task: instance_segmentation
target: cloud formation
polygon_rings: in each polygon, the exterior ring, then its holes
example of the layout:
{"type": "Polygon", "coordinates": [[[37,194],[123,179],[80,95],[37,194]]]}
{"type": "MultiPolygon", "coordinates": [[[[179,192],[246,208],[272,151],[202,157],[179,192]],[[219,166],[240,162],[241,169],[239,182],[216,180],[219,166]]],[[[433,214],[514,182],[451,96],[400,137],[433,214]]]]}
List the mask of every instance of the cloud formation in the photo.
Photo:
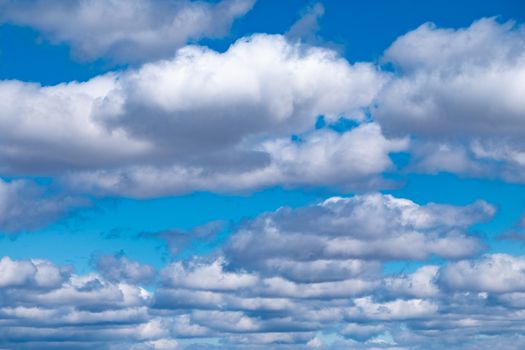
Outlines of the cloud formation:
{"type": "Polygon", "coordinates": [[[146,64],[139,69],[103,75],[82,83],[74,82],[47,87],[15,81],[0,82],[0,95],[5,103],[0,114],[1,136],[0,167],[2,173],[21,176],[36,175],[54,176],[74,190],[94,193],[143,197],[174,194],[199,190],[224,191],[251,190],[269,186],[330,185],[352,188],[377,186],[382,172],[394,168],[388,153],[403,151],[409,145],[405,139],[385,139],[378,124],[366,120],[363,110],[372,102],[386,79],[373,65],[364,63],[351,65],[331,50],[291,43],[279,35],[256,35],[238,40],[223,54],[196,45],[181,49],[173,59],[146,64]],[[338,132],[329,128],[313,129],[319,115],[323,115],[329,125],[344,117],[355,120],[358,126],[345,132],[338,132]]]}

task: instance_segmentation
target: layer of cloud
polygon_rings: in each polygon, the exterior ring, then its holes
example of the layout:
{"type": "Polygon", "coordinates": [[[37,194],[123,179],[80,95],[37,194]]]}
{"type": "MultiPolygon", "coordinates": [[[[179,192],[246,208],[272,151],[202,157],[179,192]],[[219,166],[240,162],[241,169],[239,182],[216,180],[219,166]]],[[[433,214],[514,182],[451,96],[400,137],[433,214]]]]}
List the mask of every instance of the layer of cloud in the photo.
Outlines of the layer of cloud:
{"type": "MultiPolygon", "coordinates": [[[[344,349],[344,345],[359,349],[375,348],[378,344],[398,348],[419,349],[434,344],[439,333],[440,344],[447,343],[453,349],[477,348],[475,338],[482,337],[495,341],[518,336],[525,327],[522,316],[525,306],[523,294],[485,285],[462,286],[456,292],[440,279],[432,278],[432,293],[385,297],[389,293],[382,283],[372,284],[355,294],[356,282],[307,283],[298,285],[296,293],[289,285],[280,285],[275,291],[268,287],[270,282],[242,272],[227,272],[222,262],[216,261],[209,265],[196,263],[186,268],[170,266],[163,273],[168,280],[151,294],[138,287],[121,282],[110,282],[94,274],[77,276],[68,271],[44,285],[12,279],[12,275],[33,276],[41,273],[42,264],[52,271],[60,270],[48,262],[39,261],[14,261],[4,257],[0,266],[6,276],[0,289],[4,302],[0,308],[0,319],[3,335],[1,344],[8,347],[17,344],[22,348],[55,348],[58,342],[71,349],[81,349],[96,345],[104,349],[138,348],[155,349],[155,343],[191,349],[196,348],[213,349],[216,344],[236,349],[246,349],[265,345],[274,348],[304,348],[309,344],[315,344],[324,349],[344,349]],[[314,340],[321,331],[331,335],[326,341],[314,340]],[[475,337],[466,344],[465,338],[475,337]]],[[[421,280],[422,271],[410,275],[386,277],[390,279],[421,280]]],[[[507,275],[514,273],[512,265],[504,265],[497,272],[507,275]]],[[[455,268],[454,264],[437,271],[432,267],[421,269],[444,274],[446,269],[455,268]]],[[[48,271],[41,276],[59,276],[48,271]]],[[[487,260],[500,258],[496,256],[485,256],[487,260]]]]}
{"type": "MultiPolygon", "coordinates": [[[[172,262],[162,268],[156,281],[152,284],[155,272],[151,267],[128,259],[121,255],[98,257],[98,273],[78,275],[68,266],[60,267],[44,260],[15,260],[5,256],[0,261],[0,346],[24,349],[41,348],[161,349],[165,348],[206,349],[222,348],[243,349],[273,348],[292,349],[309,347],[326,349],[423,348],[434,343],[438,334],[441,343],[458,349],[465,345],[464,337],[489,337],[493,343],[500,337],[515,338],[518,345],[524,328],[525,292],[523,258],[500,254],[473,256],[482,245],[481,239],[469,234],[469,228],[495,214],[493,206],[481,201],[463,207],[437,204],[419,205],[409,200],[380,194],[369,194],[345,198],[335,197],[317,204],[297,209],[283,208],[238,225],[223,247],[205,256],[172,262]],[[422,265],[412,273],[392,274],[384,270],[383,262],[416,259],[422,265]],[[450,260],[441,267],[430,262],[432,254],[450,260]],[[333,251],[332,247],[342,247],[341,241],[355,241],[351,249],[333,251]],[[376,252],[368,255],[371,246],[376,252]],[[397,244],[400,239],[406,247],[397,244]]],[[[216,223],[192,232],[210,232],[216,223]]],[[[474,349],[479,343],[473,339],[467,345],[474,349]]]]}
{"type": "Polygon", "coordinates": [[[109,1],[95,0],[83,1],[79,0],[64,2],[59,0],[45,1],[40,0],[22,1],[0,1],[0,21],[35,28],[52,41],[71,45],[77,58],[90,60],[102,57],[109,57],[118,62],[138,62],[168,57],[174,54],[175,50],[190,41],[197,41],[203,38],[215,38],[224,36],[228,33],[233,21],[247,13],[254,4],[254,0],[227,0],[216,2],[181,0],[158,1],[146,0],[113,0],[109,1]]]}

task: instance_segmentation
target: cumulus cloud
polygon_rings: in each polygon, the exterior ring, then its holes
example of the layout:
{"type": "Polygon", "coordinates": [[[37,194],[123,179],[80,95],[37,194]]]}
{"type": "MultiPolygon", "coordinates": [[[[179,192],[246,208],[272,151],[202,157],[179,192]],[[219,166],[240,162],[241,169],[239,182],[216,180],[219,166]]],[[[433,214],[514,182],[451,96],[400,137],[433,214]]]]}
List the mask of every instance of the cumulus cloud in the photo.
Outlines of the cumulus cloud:
{"type": "Polygon", "coordinates": [[[438,311],[438,305],[430,301],[423,299],[410,299],[406,300],[400,299],[396,299],[391,301],[379,303],[374,301],[368,297],[360,298],[354,300],[355,306],[349,308],[347,318],[352,319],[393,320],[401,319],[424,318],[433,315],[438,311]]]}
{"type": "Polygon", "coordinates": [[[475,136],[511,136],[520,137],[524,133],[523,117],[525,105],[520,97],[523,93],[523,78],[525,70],[525,33],[523,28],[514,26],[511,22],[500,24],[493,19],[483,19],[473,23],[469,28],[454,30],[437,28],[430,24],[426,24],[411,32],[397,39],[385,53],[385,59],[392,62],[401,69],[400,79],[393,79],[391,87],[385,90],[377,115],[386,129],[432,137],[475,136]]]}
{"type": "Polygon", "coordinates": [[[96,265],[97,269],[106,279],[114,281],[126,281],[132,283],[147,283],[152,282],[155,275],[155,271],[153,267],[149,265],[143,265],[135,261],[131,261],[124,256],[120,255],[102,255],[97,258],[96,265]]]}
{"type": "Polygon", "coordinates": [[[363,63],[351,65],[331,50],[288,43],[283,36],[259,35],[240,39],[224,53],[218,53],[209,49],[194,46],[181,49],[173,59],[145,65],[138,70],[129,72],[122,77],[121,88],[114,91],[98,107],[97,113],[107,125],[115,128],[122,127],[139,139],[156,140],[177,155],[190,157],[189,150],[197,153],[215,151],[239,142],[248,136],[288,135],[311,129],[318,115],[325,115],[332,119],[343,115],[358,119],[362,117],[360,110],[371,102],[385,80],[372,65],[363,63]]]}
{"type": "Polygon", "coordinates": [[[379,186],[381,173],[394,167],[388,153],[403,151],[409,145],[406,139],[386,139],[377,124],[366,120],[363,110],[372,102],[386,79],[372,64],[360,63],[352,65],[330,50],[291,43],[279,35],[255,35],[239,40],[223,53],[196,46],[184,47],[171,59],[147,64],[138,69],[103,75],[81,83],[74,82],[47,87],[15,81],[0,82],[1,109],[0,116],[1,134],[0,169],[4,174],[55,176],[75,190],[98,193],[145,197],[203,190],[220,191],[236,191],[270,186],[331,185],[351,188],[379,186]],[[320,114],[331,124],[343,117],[357,120],[358,126],[346,132],[336,132],[329,128],[313,129],[320,114]]]}
{"type": "Polygon", "coordinates": [[[427,265],[418,269],[414,272],[408,275],[405,275],[385,278],[384,282],[385,288],[395,295],[418,297],[424,298],[425,297],[436,297],[439,293],[439,288],[436,283],[436,278],[439,270],[439,266],[433,265],[427,265]]]}
{"type": "Polygon", "coordinates": [[[454,290],[463,291],[488,292],[498,293],[509,292],[521,292],[525,291],[525,280],[523,276],[525,272],[525,261],[523,258],[510,256],[505,254],[494,254],[485,256],[479,260],[475,261],[461,261],[447,266],[440,272],[439,279],[443,285],[454,290]]]}
{"type": "Polygon", "coordinates": [[[33,0],[29,1],[0,1],[0,21],[33,27],[41,32],[53,42],[70,44],[78,58],[91,60],[101,57],[109,57],[119,62],[137,62],[162,58],[172,55],[177,47],[181,47],[189,41],[197,41],[203,38],[217,38],[227,34],[233,21],[248,12],[254,4],[254,0],[226,0],[214,3],[202,1],[176,0],[165,1],[137,0],[114,0],[108,1],[94,0],[82,1],[78,0],[65,2],[56,0],[50,1],[33,0]]]}
{"type": "Polygon", "coordinates": [[[213,290],[234,290],[242,288],[246,288],[254,285],[257,281],[257,277],[246,273],[231,273],[223,270],[223,263],[219,260],[209,264],[199,264],[197,265],[191,264],[187,270],[182,263],[173,263],[162,271],[163,278],[174,286],[194,289],[213,290]]]}
{"type": "Polygon", "coordinates": [[[48,261],[42,260],[14,261],[8,257],[3,257],[0,261],[0,287],[3,288],[14,287],[21,288],[29,286],[33,287],[50,288],[60,286],[65,279],[69,277],[70,272],[68,268],[58,268],[48,261]]]}
{"type": "Polygon", "coordinates": [[[224,248],[232,263],[247,266],[265,267],[269,270],[284,270],[294,268],[289,262],[294,261],[300,264],[325,259],[338,261],[348,259],[383,260],[409,259],[424,260],[434,255],[449,258],[459,258],[474,254],[482,248],[480,241],[475,237],[466,234],[465,229],[476,222],[490,218],[494,213],[494,208],[485,202],[477,202],[467,207],[460,207],[432,204],[421,206],[409,200],[397,198],[388,195],[370,194],[345,198],[335,197],[313,206],[293,210],[285,207],[273,213],[263,215],[252,222],[245,224],[231,239],[224,248]]]}
{"type": "Polygon", "coordinates": [[[102,99],[116,87],[116,75],[108,74],[83,83],[74,82],[48,87],[17,81],[0,81],[0,133],[1,137],[0,170],[3,174],[38,175],[53,175],[73,169],[96,166],[107,166],[135,158],[141,155],[145,156],[149,145],[143,142],[132,140],[122,131],[109,132],[95,123],[91,115],[96,102],[102,99]]]}
{"type": "Polygon", "coordinates": [[[418,142],[412,144],[420,170],[433,172],[442,170],[446,171],[486,176],[497,176],[514,181],[522,181],[524,145],[522,141],[525,130],[525,104],[522,97],[525,93],[525,31],[523,27],[512,22],[498,23],[493,17],[475,21],[469,28],[453,29],[443,29],[428,23],[398,38],[385,53],[385,61],[393,63],[397,70],[395,75],[381,95],[374,116],[388,134],[403,135],[411,134],[418,142]]]}

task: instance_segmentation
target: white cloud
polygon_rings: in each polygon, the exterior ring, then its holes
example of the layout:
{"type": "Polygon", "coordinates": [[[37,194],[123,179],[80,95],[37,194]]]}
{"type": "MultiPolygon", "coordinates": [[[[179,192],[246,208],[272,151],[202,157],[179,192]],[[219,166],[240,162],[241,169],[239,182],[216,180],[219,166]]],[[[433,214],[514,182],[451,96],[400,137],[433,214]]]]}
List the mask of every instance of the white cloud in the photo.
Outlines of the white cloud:
{"type": "Polygon", "coordinates": [[[496,293],[515,292],[521,292],[525,291],[525,260],[521,257],[515,257],[504,254],[491,254],[485,256],[478,260],[471,261],[467,260],[457,262],[444,267],[439,274],[439,282],[444,286],[452,290],[459,291],[486,292],[496,293]]]}
{"type": "Polygon", "coordinates": [[[116,88],[116,75],[108,74],[83,83],[74,82],[48,87],[16,81],[0,81],[0,143],[2,147],[0,153],[0,169],[3,174],[36,175],[52,175],[75,169],[90,168],[94,166],[107,166],[146,156],[150,147],[147,143],[130,139],[123,131],[108,132],[92,118],[94,106],[105,98],[109,92],[116,88]]]}
{"type": "Polygon", "coordinates": [[[49,261],[36,259],[26,260],[15,260],[4,256],[0,261],[0,326],[0,346],[10,348],[23,341],[22,348],[50,348],[56,342],[69,344],[69,348],[84,348],[98,342],[107,343],[100,348],[109,349],[112,345],[140,341],[144,339],[158,340],[161,334],[148,333],[146,325],[151,321],[147,306],[151,297],[149,292],[132,284],[111,282],[96,274],[74,275],[69,267],[59,267],[49,261]]]}
{"type": "Polygon", "coordinates": [[[385,288],[395,295],[406,295],[414,297],[436,297],[439,293],[439,288],[435,282],[439,270],[439,266],[431,265],[427,265],[418,269],[414,272],[408,275],[385,278],[384,282],[385,284],[385,288]]]}
{"type": "Polygon", "coordinates": [[[226,245],[224,249],[231,262],[244,267],[253,266],[266,271],[274,271],[276,267],[283,273],[287,270],[293,271],[292,261],[300,263],[325,259],[339,261],[349,259],[384,260],[408,259],[423,260],[435,255],[447,258],[459,258],[475,254],[483,247],[477,238],[465,234],[464,230],[474,223],[488,219],[494,214],[494,208],[482,201],[463,207],[432,204],[421,206],[408,200],[380,194],[370,194],[344,198],[334,197],[320,204],[294,210],[285,207],[273,213],[265,214],[241,227],[226,245]],[[285,264],[279,265],[274,259],[290,260],[285,264]]]}
{"type": "Polygon", "coordinates": [[[50,288],[60,286],[64,280],[68,277],[69,271],[66,269],[60,269],[56,267],[48,261],[40,260],[14,261],[8,257],[3,257],[0,261],[0,288],[12,287],[21,288],[29,286],[29,287],[50,288]]]}
{"type": "Polygon", "coordinates": [[[300,133],[311,129],[318,115],[324,115],[333,120],[342,115],[353,118],[361,119],[360,109],[369,105],[384,82],[384,78],[372,65],[363,63],[351,65],[331,50],[289,43],[283,36],[258,34],[250,37],[240,39],[225,52],[220,53],[202,47],[192,46],[181,49],[173,59],[144,65],[138,70],[125,74],[120,81],[120,88],[112,92],[100,106],[97,112],[103,121],[113,127],[122,127],[131,134],[143,139],[155,140],[180,156],[189,156],[186,152],[210,152],[242,141],[249,142],[248,136],[288,136],[292,133],[300,133]]]}
{"type": "Polygon", "coordinates": [[[149,265],[143,265],[135,261],[131,261],[124,256],[120,256],[102,255],[97,258],[96,265],[97,269],[106,279],[114,281],[125,281],[133,283],[145,283],[152,282],[155,275],[155,271],[153,267],[149,265]]]}
{"type": "Polygon", "coordinates": [[[101,57],[109,57],[119,62],[133,62],[156,59],[171,56],[177,47],[181,47],[189,41],[196,41],[202,38],[216,38],[227,34],[233,21],[248,12],[254,4],[254,0],[226,0],[213,3],[201,1],[175,0],[169,1],[135,0],[91,0],[83,1],[77,0],[65,2],[57,0],[46,1],[38,0],[21,2],[13,1],[4,1],[0,3],[0,21],[32,27],[40,31],[53,42],[70,44],[78,58],[91,60],[101,57]]]}
{"type": "Polygon", "coordinates": [[[522,97],[525,93],[525,31],[523,26],[510,22],[500,24],[494,18],[485,18],[474,22],[469,28],[455,29],[441,29],[432,24],[425,24],[397,39],[385,53],[385,60],[393,63],[397,71],[378,99],[378,106],[374,111],[374,116],[388,135],[412,135],[417,142],[412,143],[418,169],[430,172],[444,171],[481,176],[499,177],[512,181],[522,181],[525,126],[525,101],[522,97]]]}
{"type": "Polygon", "coordinates": [[[388,320],[395,320],[417,318],[427,318],[438,312],[438,305],[430,301],[423,299],[410,299],[406,300],[400,299],[396,299],[392,301],[380,303],[374,301],[369,297],[354,299],[355,305],[348,310],[348,317],[351,319],[357,319],[388,320]]]}
{"type": "Polygon", "coordinates": [[[194,289],[215,290],[233,290],[252,287],[258,280],[257,276],[251,275],[247,273],[239,273],[227,272],[223,270],[224,263],[220,259],[210,264],[200,264],[197,262],[191,263],[188,269],[180,262],[173,263],[164,269],[161,274],[165,282],[177,287],[182,287],[194,289]]]}
{"type": "Polygon", "coordinates": [[[146,197],[202,190],[221,191],[236,191],[270,186],[329,185],[348,188],[377,186],[381,183],[380,174],[393,166],[387,155],[407,149],[407,139],[386,139],[378,125],[364,120],[363,111],[373,100],[386,79],[373,65],[362,63],[351,65],[331,50],[290,43],[280,35],[255,35],[237,41],[224,54],[196,46],[184,47],[171,59],[147,64],[138,69],[106,74],[82,83],[75,82],[47,87],[15,81],[0,82],[0,101],[9,101],[1,105],[0,120],[0,170],[5,174],[25,176],[48,175],[57,177],[76,190],[107,194],[146,197]],[[329,124],[344,116],[358,121],[358,127],[343,133],[338,133],[329,129],[312,130],[316,120],[322,114],[329,124]],[[290,141],[291,135],[298,135],[299,141],[290,141]]]}

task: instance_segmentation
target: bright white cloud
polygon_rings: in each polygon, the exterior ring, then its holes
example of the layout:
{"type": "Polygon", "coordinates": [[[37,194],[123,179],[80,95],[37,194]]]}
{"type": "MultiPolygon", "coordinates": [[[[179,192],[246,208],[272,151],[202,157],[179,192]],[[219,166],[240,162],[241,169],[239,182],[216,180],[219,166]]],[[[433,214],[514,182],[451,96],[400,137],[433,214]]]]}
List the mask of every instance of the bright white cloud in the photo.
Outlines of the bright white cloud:
{"type": "Polygon", "coordinates": [[[418,142],[412,143],[418,169],[431,172],[446,171],[492,177],[496,176],[513,181],[523,181],[523,157],[525,146],[522,141],[525,134],[525,75],[525,29],[512,22],[498,23],[493,17],[475,21],[469,28],[455,29],[441,29],[432,24],[426,24],[398,38],[385,53],[385,60],[393,63],[398,70],[379,98],[378,106],[373,113],[388,135],[413,135],[418,142]]]}
{"type": "Polygon", "coordinates": [[[35,287],[48,288],[60,286],[63,281],[68,277],[69,271],[66,269],[59,269],[49,262],[42,260],[14,261],[8,257],[3,257],[0,261],[0,288],[13,287],[23,288],[24,287],[35,287]]]}

